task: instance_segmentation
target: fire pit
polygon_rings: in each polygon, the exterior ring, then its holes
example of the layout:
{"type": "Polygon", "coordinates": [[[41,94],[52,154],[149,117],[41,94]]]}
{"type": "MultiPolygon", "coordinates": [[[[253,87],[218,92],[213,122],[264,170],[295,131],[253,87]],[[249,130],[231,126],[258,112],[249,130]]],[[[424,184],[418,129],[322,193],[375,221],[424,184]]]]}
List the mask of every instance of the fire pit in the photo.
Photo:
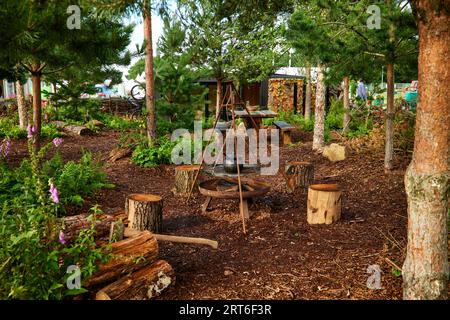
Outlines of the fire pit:
{"type": "MultiPolygon", "coordinates": [[[[229,199],[240,199],[238,180],[237,178],[220,177],[205,181],[204,181],[199,184],[199,192],[208,197],[202,207],[202,212],[206,213],[212,198],[229,199]]],[[[254,198],[262,196],[270,190],[270,185],[264,182],[258,181],[253,179],[242,177],[241,180],[244,216],[245,220],[250,218],[248,208],[248,200],[254,198]]]]}

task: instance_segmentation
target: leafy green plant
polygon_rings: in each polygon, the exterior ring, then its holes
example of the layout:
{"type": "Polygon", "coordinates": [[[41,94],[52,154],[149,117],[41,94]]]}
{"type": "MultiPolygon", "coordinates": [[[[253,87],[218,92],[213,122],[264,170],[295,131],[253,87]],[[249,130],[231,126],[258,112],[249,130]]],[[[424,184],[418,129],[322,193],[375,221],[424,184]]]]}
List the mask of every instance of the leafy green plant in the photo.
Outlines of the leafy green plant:
{"type": "Polygon", "coordinates": [[[341,100],[332,100],[331,103],[330,108],[326,116],[325,125],[330,129],[342,129],[344,112],[343,103],[341,100]]]}
{"type": "MultiPolygon", "coordinates": [[[[70,290],[66,285],[69,275],[67,271],[69,266],[77,266],[81,273],[81,279],[85,279],[94,273],[97,268],[98,263],[107,261],[110,256],[96,246],[94,237],[95,233],[95,219],[100,210],[95,206],[90,217],[91,227],[81,231],[74,243],[66,243],[64,226],[58,216],[63,204],[59,200],[58,194],[61,190],[55,179],[49,178],[43,171],[44,158],[48,150],[52,147],[52,143],[48,144],[35,154],[29,141],[30,158],[24,160],[19,168],[13,169],[9,168],[5,162],[0,160],[1,179],[0,184],[1,196],[0,219],[2,223],[0,230],[0,289],[0,299],[63,299],[64,297],[85,292],[83,288],[76,290],[70,290]],[[6,198],[3,191],[7,191],[6,198]]],[[[53,166],[58,163],[55,159],[53,166]]]]}
{"type": "Polygon", "coordinates": [[[364,136],[368,134],[369,134],[370,130],[365,124],[359,124],[359,126],[354,130],[349,130],[346,134],[347,138],[351,138],[364,136]]]}
{"type": "Polygon", "coordinates": [[[78,163],[71,161],[68,162],[63,165],[59,154],[55,155],[53,159],[45,163],[43,170],[44,174],[48,176],[59,186],[61,203],[64,204],[72,204],[79,205],[83,204],[85,196],[90,196],[97,190],[107,188],[112,188],[115,186],[107,182],[106,177],[107,179],[106,173],[102,171],[102,164],[94,161],[91,153],[85,152],[78,163]]]}
{"type": "Polygon", "coordinates": [[[152,167],[157,166],[163,164],[168,164],[172,163],[171,158],[171,153],[173,149],[178,142],[176,141],[172,141],[165,137],[158,139],[154,145],[149,147],[146,143],[138,145],[134,151],[132,155],[132,161],[140,166],[147,167],[152,167]]]}
{"type": "MultiPolygon", "coordinates": [[[[106,173],[103,172],[101,163],[94,161],[91,153],[85,151],[78,163],[71,161],[64,163],[59,153],[57,153],[49,160],[42,160],[40,166],[40,170],[33,175],[38,176],[41,181],[52,181],[59,188],[60,211],[64,213],[66,204],[80,205],[84,202],[84,198],[91,195],[96,191],[103,188],[111,188],[115,186],[107,182],[106,173]]],[[[8,167],[5,162],[0,162],[0,202],[6,203],[12,199],[21,199],[25,203],[38,203],[39,199],[35,198],[36,194],[23,188],[30,180],[33,173],[33,163],[32,159],[24,159],[19,167],[13,168],[8,167]]],[[[43,151],[47,151],[51,143],[43,151]]]]}
{"type": "MultiPolygon", "coordinates": [[[[26,129],[20,129],[19,124],[18,118],[14,117],[5,117],[0,119],[0,138],[6,137],[16,139],[21,139],[26,138],[27,134],[26,129]]],[[[53,124],[43,124],[41,130],[41,137],[46,138],[52,139],[57,137],[61,137],[62,135],[53,124]]]]}

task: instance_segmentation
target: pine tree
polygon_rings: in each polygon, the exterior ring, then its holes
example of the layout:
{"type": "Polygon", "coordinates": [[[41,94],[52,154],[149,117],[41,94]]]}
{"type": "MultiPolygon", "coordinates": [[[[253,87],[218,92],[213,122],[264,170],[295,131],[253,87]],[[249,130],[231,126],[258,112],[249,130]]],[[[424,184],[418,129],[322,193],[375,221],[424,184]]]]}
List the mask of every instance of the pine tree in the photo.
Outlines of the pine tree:
{"type": "Polygon", "coordinates": [[[259,20],[255,18],[244,23],[239,12],[231,9],[227,4],[220,1],[208,0],[178,0],[180,17],[188,32],[189,44],[192,48],[194,54],[193,59],[198,67],[206,67],[211,71],[211,75],[217,80],[216,107],[216,117],[219,112],[222,94],[222,80],[231,79],[241,83],[258,81],[266,77],[277,68],[278,57],[282,54],[279,50],[281,40],[280,29],[275,26],[274,19],[259,20]]]}
{"type": "Polygon", "coordinates": [[[74,5],[74,1],[35,1],[29,0],[20,2],[7,7],[9,14],[22,17],[11,22],[11,27],[17,34],[8,41],[6,52],[2,53],[6,58],[4,63],[11,65],[19,65],[31,75],[33,90],[33,124],[36,131],[33,142],[35,152],[39,149],[41,124],[41,81],[43,76],[61,72],[71,66],[78,66],[100,64],[102,67],[111,55],[120,55],[129,41],[130,29],[126,30],[120,24],[96,17],[90,7],[84,7],[80,17],[80,29],[69,27],[68,20],[71,16],[67,13],[69,5],[74,5]]]}
{"type": "Polygon", "coordinates": [[[448,84],[450,80],[450,73],[448,67],[448,61],[450,54],[450,1],[420,0],[412,1],[417,17],[419,29],[419,93],[413,158],[405,176],[405,185],[408,198],[408,238],[407,253],[402,270],[403,278],[403,299],[447,299],[449,271],[448,254],[448,231],[450,179],[450,101],[448,97],[448,84]]]}
{"type": "Polygon", "coordinates": [[[152,10],[159,8],[160,12],[165,13],[167,4],[165,0],[156,1],[146,0],[86,0],[87,3],[96,7],[101,14],[107,16],[139,14],[143,19],[144,29],[145,77],[145,97],[147,112],[147,137],[150,146],[154,144],[156,137],[156,116],[154,66],[152,30],[152,10]]]}

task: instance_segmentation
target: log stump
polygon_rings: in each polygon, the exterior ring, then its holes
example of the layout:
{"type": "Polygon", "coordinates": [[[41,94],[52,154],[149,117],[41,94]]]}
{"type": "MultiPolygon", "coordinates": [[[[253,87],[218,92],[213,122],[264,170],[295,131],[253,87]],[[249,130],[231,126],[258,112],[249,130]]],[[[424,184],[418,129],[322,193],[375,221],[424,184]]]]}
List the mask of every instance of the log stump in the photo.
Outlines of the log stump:
{"type": "Polygon", "coordinates": [[[286,180],[287,189],[290,193],[294,192],[297,188],[303,188],[303,190],[307,189],[313,183],[314,179],[314,166],[309,162],[301,162],[295,161],[286,163],[285,167],[284,176],[286,180]]]}
{"type": "Polygon", "coordinates": [[[315,184],[310,186],[308,190],[307,213],[307,222],[310,224],[330,224],[339,220],[341,215],[342,192],[337,184],[315,184]]]}
{"type": "Polygon", "coordinates": [[[154,263],[124,277],[100,290],[96,295],[96,300],[144,300],[151,299],[157,296],[171,284],[175,282],[175,276],[172,268],[165,260],[159,260],[154,263]]]}
{"type": "Polygon", "coordinates": [[[130,228],[141,231],[148,230],[154,232],[160,232],[162,229],[162,215],[163,201],[160,196],[149,194],[132,194],[127,197],[125,205],[125,210],[128,215],[129,225],[130,228]]]}
{"type": "MultiPolygon", "coordinates": [[[[189,193],[200,165],[180,165],[175,168],[175,190],[176,194],[183,196],[187,196],[189,193]]],[[[196,186],[194,186],[193,192],[197,191],[196,190],[196,186]]]]}

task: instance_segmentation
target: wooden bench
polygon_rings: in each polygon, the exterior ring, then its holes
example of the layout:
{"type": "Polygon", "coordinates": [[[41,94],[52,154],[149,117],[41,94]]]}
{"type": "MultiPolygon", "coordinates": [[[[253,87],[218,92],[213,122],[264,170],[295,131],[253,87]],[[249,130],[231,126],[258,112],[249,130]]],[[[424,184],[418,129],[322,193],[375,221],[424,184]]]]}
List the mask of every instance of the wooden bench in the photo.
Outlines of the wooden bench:
{"type": "Polygon", "coordinates": [[[282,121],[275,121],[274,120],[273,125],[281,131],[280,140],[280,144],[281,146],[290,144],[292,143],[291,138],[291,132],[294,128],[295,127],[291,125],[286,122],[282,121]]]}

